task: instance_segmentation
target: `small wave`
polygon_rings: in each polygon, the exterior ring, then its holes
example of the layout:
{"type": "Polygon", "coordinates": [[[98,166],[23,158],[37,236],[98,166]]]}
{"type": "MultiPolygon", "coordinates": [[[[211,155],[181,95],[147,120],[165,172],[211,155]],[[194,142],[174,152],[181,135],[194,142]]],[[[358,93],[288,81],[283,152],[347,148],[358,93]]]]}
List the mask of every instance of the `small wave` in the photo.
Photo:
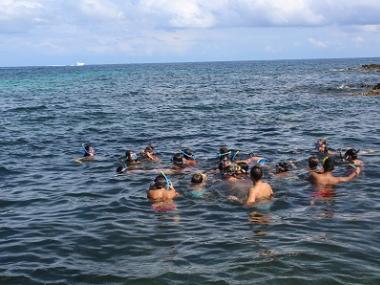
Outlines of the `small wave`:
{"type": "Polygon", "coordinates": [[[44,105],[40,105],[38,106],[23,107],[19,107],[8,109],[7,112],[24,112],[37,111],[44,110],[48,109],[48,107],[44,105]]]}
{"type": "Polygon", "coordinates": [[[6,175],[19,173],[17,171],[11,170],[5,167],[6,166],[1,166],[0,164],[0,176],[4,176],[6,175]]]}

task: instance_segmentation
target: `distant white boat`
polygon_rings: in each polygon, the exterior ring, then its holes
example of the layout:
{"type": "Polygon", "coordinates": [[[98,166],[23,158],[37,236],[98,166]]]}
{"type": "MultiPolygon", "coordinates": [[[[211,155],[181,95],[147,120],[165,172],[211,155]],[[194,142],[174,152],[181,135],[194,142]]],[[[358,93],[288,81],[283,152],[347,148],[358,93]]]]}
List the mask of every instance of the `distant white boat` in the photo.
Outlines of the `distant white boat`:
{"type": "Polygon", "coordinates": [[[77,61],[76,66],[83,66],[86,64],[82,62],[78,62],[77,61]]]}

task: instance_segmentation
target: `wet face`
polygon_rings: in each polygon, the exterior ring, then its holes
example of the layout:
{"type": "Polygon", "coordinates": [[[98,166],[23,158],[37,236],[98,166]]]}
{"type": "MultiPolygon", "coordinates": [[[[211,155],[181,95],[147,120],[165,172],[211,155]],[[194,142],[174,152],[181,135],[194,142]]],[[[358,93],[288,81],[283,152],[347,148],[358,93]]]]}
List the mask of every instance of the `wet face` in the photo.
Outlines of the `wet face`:
{"type": "Polygon", "coordinates": [[[96,152],[95,153],[95,148],[91,146],[88,147],[88,152],[89,156],[94,156],[96,152]]]}

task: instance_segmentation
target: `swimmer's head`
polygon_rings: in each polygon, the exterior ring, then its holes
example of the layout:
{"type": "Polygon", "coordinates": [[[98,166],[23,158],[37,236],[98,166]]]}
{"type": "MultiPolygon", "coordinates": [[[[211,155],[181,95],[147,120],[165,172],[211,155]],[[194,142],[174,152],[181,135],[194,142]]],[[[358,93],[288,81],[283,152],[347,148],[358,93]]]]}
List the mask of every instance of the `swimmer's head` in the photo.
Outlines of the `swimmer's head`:
{"type": "Polygon", "coordinates": [[[83,149],[84,151],[84,155],[82,156],[86,157],[90,157],[95,156],[95,149],[92,144],[88,143],[86,144],[82,144],[83,149]]]}
{"type": "Polygon", "coordinates": [[[225,172],[226,170],[232,163],[226,156],[219,164],[218,168],[220,171],[221,172],[225,172]]]}
{"type": "Polygon", "coordinates": [[[252,168],[250,172],[250,176],[252,180],[252,181],[256,182],[260,180],[263,176],[263,171],[261,167],[259,166],[256,166],[252,167],[252,168]]]}
{"type": "Polygon", "coordinates": [[[184,159],[189,160],[194,160],[195,158],[193,152],[191,148],[186,148],[181,150],[181,154],[182,154],[184,159]]]}
{"type": "Polygon", "coordinates": [[[286,162],[278,162],[280,163],[276,164],[275,169],[276,167],[276,174],[283,173],[289,171],[289,164],[286,162]]]}
{"type": "Polygon", "coordinates": [[[200,173],[196,173],[192,175],[191,182],[194,184],[199,184],[203,182],[203,175],[200,173]]]}
{"type": "Polygon", "coordinates": [[[125,157],[126,155],[128,161],[134,161],[138,159],[136,153],[132,152],[134,151],[128,150],[127,150],[125,154],[125,157]]]}
{"type": "Polygon", "coordinates": [[[229,157],[230,153],[231,153],[227,147],[225,146],[223,146],[219,148],[219,153],[218,155],[220,160],[222,160],[229,157]]]}
{"type": "Polygon", "coordinates": [[[157,176],[154,180],[154,185],[153,185],[155,189],[166,188],[167,184],[167,181],[164,175],[161,174],[157,176]]]}
{"type": "Polygon", "coordinates": [[[326,153],[328,152],[327,141],[326,139],[319,139],[316,144],[316,150],[321,153],[326,153]]]}
{"type": "Polygon", "coordinates": [[[121,167],[123,166],[118,166],[116,170],[117,175],[118,174],[122,174],[127,172],[127,168],[121,167]]]}
{"type": "Polygon", "coordinates": [[[308,162],[309,168],[312,170],[316,169],[318,167],[319,163],[319,159],[317,157],[313,156],[311,156],[310,158],[309,156],[308,162]]]}
{"type": "Polygon", "coordinates": [[[324,159],[323,166],[324,172],[331,172],[333,171],[335,167],[335,163],[334,158],[330,157],[328,157],[324,159]]]}
{"type": "Polygon", "coordinates": [[[154,147],[150,144],[145,148],[144,152],[147,153],[154,154],[154,147]]]}
{"type": "Polygon", "coordinates": [[[172,161],[175,166],[182,167],[184,163],[183,162],[183,158],[181,154],[182,153],[177,153],[173,155],[172,160],[172,161]]]}
{"type": "Polygon", "coordinates": [[[347,150],[344,155],[344,159],[348,161],[351,161],[357,159],[358,157],[359,150],[353,149],[354,148],[347,150]]]}

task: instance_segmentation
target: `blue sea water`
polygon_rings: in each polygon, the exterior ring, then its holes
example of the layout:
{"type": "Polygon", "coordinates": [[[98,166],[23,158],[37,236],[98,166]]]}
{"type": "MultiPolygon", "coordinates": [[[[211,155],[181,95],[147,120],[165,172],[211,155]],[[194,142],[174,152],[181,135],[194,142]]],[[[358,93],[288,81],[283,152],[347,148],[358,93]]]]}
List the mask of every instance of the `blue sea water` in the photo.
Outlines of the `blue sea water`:
{"type": "Polygon", "coordinates": [[[379,97],[358,96],[364,91],[363,85],[380,83],[380,73],[363,72],[356,68],[365,63],[380,63],[380,59],[339,59],[333,60],[311,60],[115,65],[72,67],[36,67],[0,68],[0,284],[306,284],[380,284],[380,218],[379,171],[380,132],[379,97]],[[192,147],[203,169],[214,167],[216,154],[222,144],[261,154],[270,161],[293,160],[298,163],[300,178],[285,179],[265,177],[273,185],[275,197],[270,207],[245,208],[226,200],[228,189],[217,182],[209,186],[202,199],[187,195],[190,174],[171,176],[173,183],[183,196],[175,201],[177,210],[164,213],[154,212],[145,192],[155,175],[149,172],[114,177],[117,160],[127,149],[140,150],[149,143],[153,143],[163,161],[161,167],[169,166],[172,153],[184,146],[192,147]],[[361,148],[360,158],[366,163],[364,173],[352,182],[338,186],[331,197],[316,199],[313,187],[301,177],[316,140],[321,137],[327,138],[331,146],[337,148],[361,148]],[[97,160],[79,166],[73,160],[81,156],[82,142],[92,142],[97,150],[97,160]]]}

